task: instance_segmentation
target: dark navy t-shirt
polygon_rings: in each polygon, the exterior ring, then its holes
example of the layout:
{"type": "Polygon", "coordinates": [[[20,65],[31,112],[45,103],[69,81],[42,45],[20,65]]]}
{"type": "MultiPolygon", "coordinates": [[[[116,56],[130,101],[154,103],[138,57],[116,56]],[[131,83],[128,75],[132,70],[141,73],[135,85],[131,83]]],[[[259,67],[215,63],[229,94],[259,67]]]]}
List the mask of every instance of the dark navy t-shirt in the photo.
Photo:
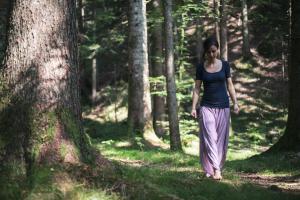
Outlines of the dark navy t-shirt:
{"type": "Polygon", "coordinates": [[[227,92],[226,79],[230,77],[231,77],[230,71],[230,67],[228,62],[222,60],[222,67],[220,71],[216,72],[207,72],[204,67],[203,63],[197,65],[196,74],[196,80],[201,80],[203,83],[204,89],[200,105],[203,106],[211,107],[216,108],[229,108],[229,98],[227,92]]]}

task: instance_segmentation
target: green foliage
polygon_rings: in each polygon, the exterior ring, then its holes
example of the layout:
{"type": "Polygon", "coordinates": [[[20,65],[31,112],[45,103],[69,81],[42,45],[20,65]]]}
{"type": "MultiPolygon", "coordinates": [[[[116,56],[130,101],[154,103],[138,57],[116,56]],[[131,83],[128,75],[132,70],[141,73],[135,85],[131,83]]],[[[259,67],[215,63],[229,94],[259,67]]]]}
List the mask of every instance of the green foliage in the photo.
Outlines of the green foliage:
{"type": "Polygon", "coordinates": [[[92,59],[97,59],[97,75],[96,73],[97,81],[97,88],[110,84],[114,80],[127,80],[127,67],[126,69],[128,55],[127,36],[128,29],[127,8],[127,1],[121,0],[86,0],[84,4],[84,11],[83,25],[84,29],[81,33],[80,56],[81,82],[82,103],[85,105],[92,105],[91,98],[90,99],[92,88],[92,59]]]}
{"type": "Polygon", "coordinates": [[[151,86],[151,94],[154,95],[163,96],[167,96],[166,87],[166,77],[164,76],[159,76],[157,77],[149,77],[149,81],[151,86]]]}

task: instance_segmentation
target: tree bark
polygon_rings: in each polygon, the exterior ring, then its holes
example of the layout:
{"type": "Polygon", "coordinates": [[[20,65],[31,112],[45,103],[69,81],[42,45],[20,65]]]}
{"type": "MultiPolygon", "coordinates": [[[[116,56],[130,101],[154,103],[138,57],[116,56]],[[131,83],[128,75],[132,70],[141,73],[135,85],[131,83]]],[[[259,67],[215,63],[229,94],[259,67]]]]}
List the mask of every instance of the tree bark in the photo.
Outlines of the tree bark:
{"type": "Polygon", "coordinates": [[[56,1],[41,0],[37,1],[25,0],[14,0],[9,23],[8,42],[3,65],[0,76],[1,81],[0,94],[1,98],[0,107],[0,135],[1,146],[0,162],[5,166],[12,169],[19,168],[19,172],[28,173],[33,165],[39,163],[58,163],[67,162],[76,163],[86,158],[90,152],[86,139],[83,134],[81,122],[81,113],[79,97],[78,72],[78,57],[76,19],[76,8],[75,1],[68,0],[56,1]]]}
{"type": "Polygon", "coordinates": [[[197,20],[197,28],[196,41],[197,39],[196,45],[197,43],[196,48],[197,62],[200,63],[204,62],[203,61],[203,51],[204,53],[202,34],[203,36],[203,30],[201,26],[202,25],[201,20],[199,17],[197,20]]]}
{"type": "Polygon", "coordinates": [[[220,43],[220,27],[219,23],[220,11],[219,13],[220,4],[219,0],[213,0],[214,12],[216,17],[215,20],[215,31],[216,37],[218,42],[220,43]]]}
{"type": "Polygon", "coordinates": [[[250,49],[249,39],[248,22],[248,15],[247,0],[242,0],[242,24],[243,42],[243,46],[242,50],[243,52],[243,56],[245,59],[249,59],[251,54],[250,49]]]}
{"type": "Polygon", "coordinates": [[[300,117],[299,112],[300,114],[300,97],[299,93],[300,89],[300,44],[300,1],[296,0],[291,0],[291,7],[292,10],[291,15],[291,29],[290,64],[288,68],[289,86],[289,95],[288,114],[288,118],[286,128],[284,134],[275,145],[271,147],[270,151],[295,151],[300,152],[300,146],[300,117]]]}
{"type": "Polygon", "coordinates": [[[133,139],[136,133],[141,134],[146,142],[150,145],[157,146],[161,144],[161,141],[157,137],[153,129],[152,117],[151,112],[152,112],[150,90],[149,75],[147,37],[146,1],[144,0],[130,0],[129,3],[129,74],[128,109],[128,129],[129,135],[130,133],[133,139]]]}
{"type": "Polygon", "coordinates": [[[166,68],[167,90],[167,97],[168,115],[170,135],[170,146],[172,150],[182,150],[179,130],[178,109],[176,95],[175,73],[174,72],[174,56],[173,35],[173,31],[172,4],[172,0],[165,0],[163,6],[164,4],[164,17],[165,23],[164,21],[165,39],[165,62],[166,68]]]}
{"type": "Polygon", "coordinates": [[[93,106],[94,105],[96,104],[97,90],[97,59],[95,56],[92,60],[92,99],[91,97],[92,101],[93,106]]]}
{"type": "MultiPolygon", "coordinates": [[[[97,86],[97,53],[94,49],[94,55],[92,59],[92,94],[91,98],[92,102],[92,105],[94,105],[96,104],[97,86]]],[[[96,5],[93,9],[93,19],[94,17],[93,26],[93,42],[96,43],[97,43],[97,37],[96,32],[97,28],[97,24],[96,20],[97,12],[96,5]]]]}
{"type": "Polygon", "coordinates": [[[221,13],[220,19],[221,17],[220,24],[220,55],[221,59],[228,60],[228,50],[227,33],[227,11],[226,0],[221,0],[220,15],[221,13]]]}
{"type": "MultiPolygon", "coordinates": [[[[154,25],[152,37],[153,44],[152,63],[152,73],[153,77],[160,77],[164,76],[163,53],[162,27],[162,23],[159,21],[154,25]]],[[[160,95],[154,94],[153,97],[153,123],[155,132],[159,137],[163,136],[165,131],[164,131],[163,127],[162,122],[165,121],[165,97],[160,95]]],[[[154,12],[156,12],[158,17],[162,14],[162,10],[161,1],[159,0],[154,0],[153,2],[154,12]]],[[[164,90],[164,85],[159,83],[156,88],[159,92],[164,90]]]]}

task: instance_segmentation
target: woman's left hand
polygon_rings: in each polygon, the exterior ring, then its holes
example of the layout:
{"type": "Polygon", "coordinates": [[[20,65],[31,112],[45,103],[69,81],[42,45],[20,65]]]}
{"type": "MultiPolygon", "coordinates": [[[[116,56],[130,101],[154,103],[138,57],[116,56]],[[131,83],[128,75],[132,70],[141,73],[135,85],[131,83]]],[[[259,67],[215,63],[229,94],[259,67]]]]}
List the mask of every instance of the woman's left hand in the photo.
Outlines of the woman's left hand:
{"type": "Polygon", "coordinates": [[[239,114],[239,108],[238,104],[235,103],[233,109],[235,110],[233,110],[235,114],[239,114]]]}

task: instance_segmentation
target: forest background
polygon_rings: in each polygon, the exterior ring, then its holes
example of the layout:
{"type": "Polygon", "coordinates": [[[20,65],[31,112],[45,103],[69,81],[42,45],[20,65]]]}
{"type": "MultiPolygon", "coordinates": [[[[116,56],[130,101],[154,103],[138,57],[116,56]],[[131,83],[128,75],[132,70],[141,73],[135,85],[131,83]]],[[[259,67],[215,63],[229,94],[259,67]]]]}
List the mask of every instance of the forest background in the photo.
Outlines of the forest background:
{"type": "MultiPolygon", "coordinates": [[[[72,1],[38,1],[37,7],[29,0],[0,1],[0,57],[3,61],[1,76],[1,115],[0,134],[1,186],[0,196],[4,199],[221,199],[274,199],[298,199],[300,192],[300,143],[299,94],[299,29],[300,7],[298,1],[264,0],[184,0],[166,1],[84,0],[72,1]],[[232,114],[228,159],[224,169],[224,181],[216,182],[204,178],[199,162],[198,122],[191,117],[191,96],[194,84],[196,64],[202,61],[202,40],[214,34],[220,42],[220,57],[229,61],[241,111],[239,115],[232,114]],[[26,34],[25,28],[42,21],[39,28],[42,32],[57,22],[46,18],[32,17],[26,10],[32,10],[37,15],[62,9],[67,13],[56,17],[66,21],[67,26],[58,24],[57,32],[49,34],[50,42],[63,40],[61,47],[71,52],[69,56],[50,54],[66,66],[71,62],[76,72],[71,70],[67,90],[58,89],[60,95],[68,94],[66,98],[50,98],[52,83],[42,82],[37,84],[45,84],[47,102],[40,101],[40,95],[33,104],[31,94],[35,94],[34,86],[23,81],[27,75],[15,69],[25,68],[35,48],[42,52],[28,36],[20,45],[18,35],[26,34]],[[11,74],[11,79],[7,79],[14,89],[21,85],[25,91],[11,94],[12,89],[6,85],[4,74],[11,74]],[[78,46],[78,61],[75,55],[78,46]],[[80,89],[80,96],[74,93],[80,89]],[[70,41],[70,46],[63,46],[70,41]]],[[[42,60],[32,67],[39,70],[42,60]]],[[[48,53],[40,53],[47,60],[48,53]]]]}

